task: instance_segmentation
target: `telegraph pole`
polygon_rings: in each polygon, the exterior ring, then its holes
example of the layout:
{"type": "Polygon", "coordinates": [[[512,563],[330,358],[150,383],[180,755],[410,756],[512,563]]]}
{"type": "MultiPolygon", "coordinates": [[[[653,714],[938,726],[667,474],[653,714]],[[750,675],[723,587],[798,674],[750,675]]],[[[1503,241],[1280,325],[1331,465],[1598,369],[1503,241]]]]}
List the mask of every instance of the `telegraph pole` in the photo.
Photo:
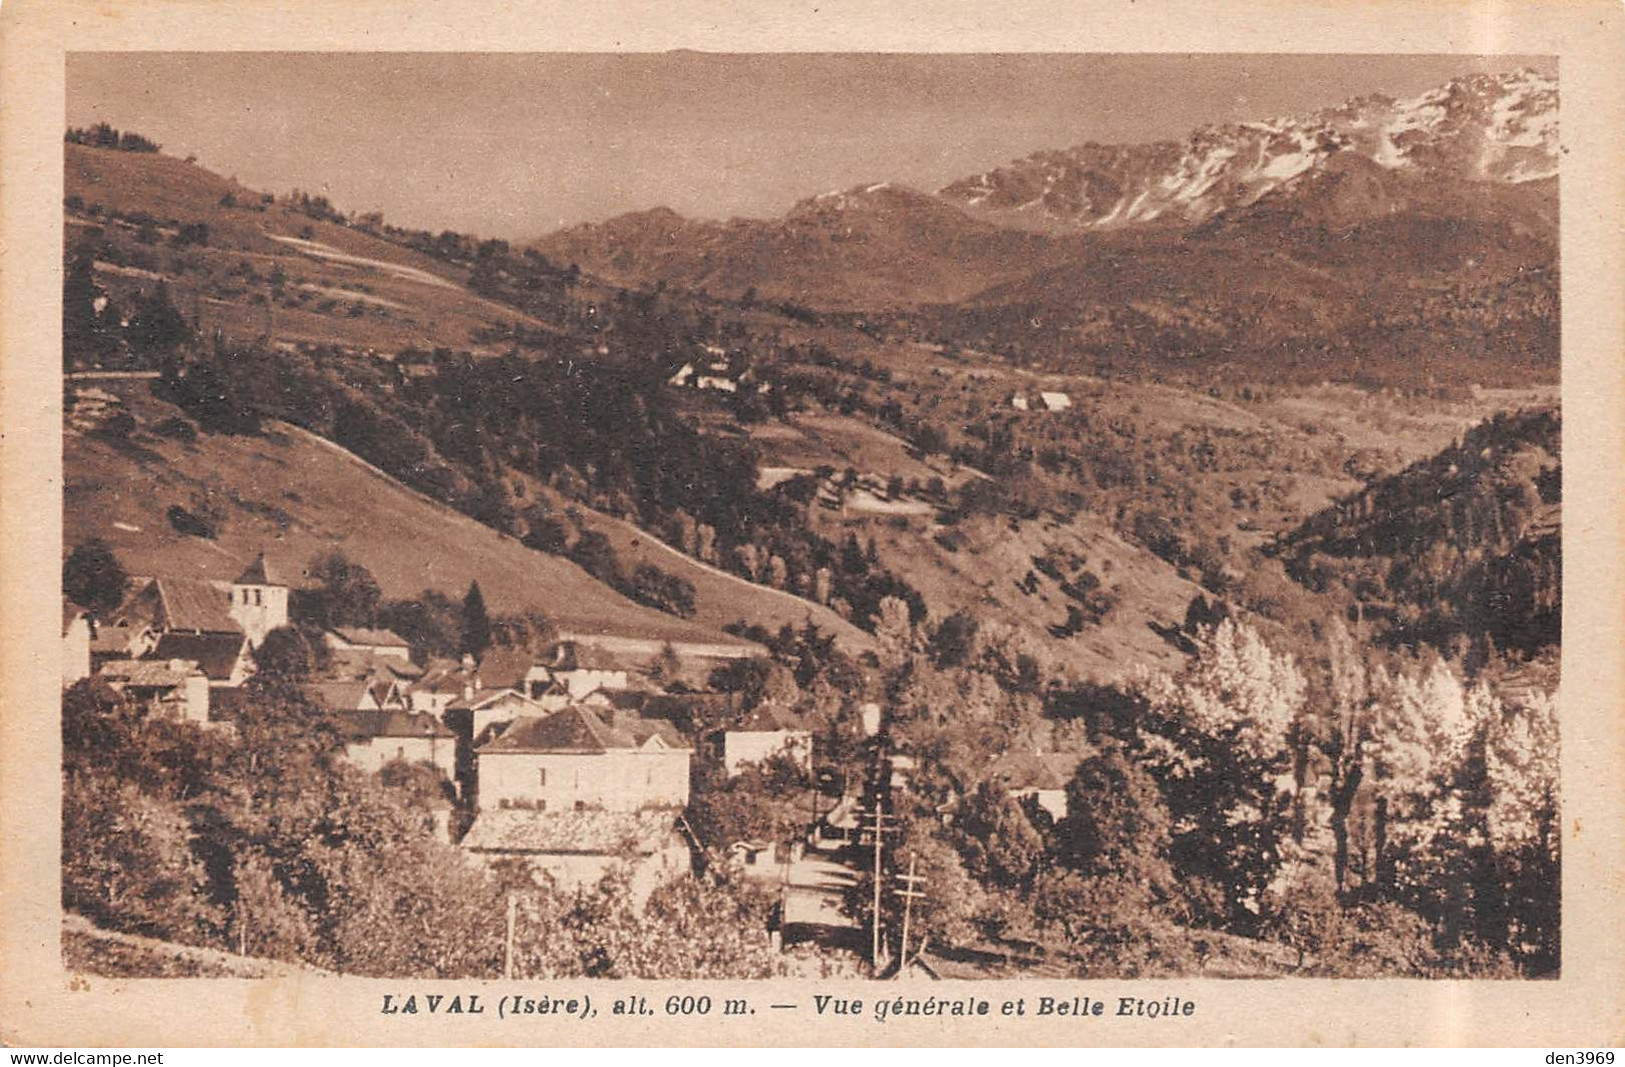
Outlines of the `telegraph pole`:
{"type": "Polygon", "coordinates": [[[905,885],[906,889],[894,890],[895,894],[905,899],[900,960],[897,978],[904,977],[908,964],[908,947],[912,905],[913,899],[927,895],[916,890],[916,884],[925,884],[925,878],[916,876],[916,855],[911,851],[908,875],[898,875],[897,880],[905,885]]]}
{"type": "Polygon", "coordinates": [[[872,830],[874,841],[873,866],[873,880],[874,884],[872,930],[872,965],[875,975],[879,973],[882,941],[881,931],[882,923],[882,885],[884,877],[882,865],[883,845],[883,834],[891,829],[884,825],[887,815],[880,806],[877,797],[875,809],[865,814],[864,818],[873,820],[872,830]]]}

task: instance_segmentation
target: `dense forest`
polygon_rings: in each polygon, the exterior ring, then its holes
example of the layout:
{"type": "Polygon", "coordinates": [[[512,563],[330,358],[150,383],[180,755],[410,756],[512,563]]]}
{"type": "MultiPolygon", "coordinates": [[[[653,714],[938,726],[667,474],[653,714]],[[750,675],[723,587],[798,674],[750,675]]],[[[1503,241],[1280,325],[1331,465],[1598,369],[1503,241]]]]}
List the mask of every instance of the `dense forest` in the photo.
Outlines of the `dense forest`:
{"type": "Polygon", "coordinates": [[[1499,648],[1528,656],[1560,644],[1561,604],[1561,543],[1559,523],[1561,500],[1561,419],[1554,409],[1541,409],[1498,415],[1466,432],[1452,448],[1385,478],[1324,510],[1281,539],[1278,548],[1293,577],[1316,591],[1338,584],[1350,591],[1369,618],[1383,623],[1391,640],[1412,645],[1422,641],[1447,650],[1499,648]]]}

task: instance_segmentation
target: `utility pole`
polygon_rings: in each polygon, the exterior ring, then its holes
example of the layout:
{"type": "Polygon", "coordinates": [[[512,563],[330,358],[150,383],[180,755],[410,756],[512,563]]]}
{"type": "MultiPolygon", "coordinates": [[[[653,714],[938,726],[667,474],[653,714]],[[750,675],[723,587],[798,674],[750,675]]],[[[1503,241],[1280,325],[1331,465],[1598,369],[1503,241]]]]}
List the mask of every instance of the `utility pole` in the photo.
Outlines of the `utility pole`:
{"type": "Polygon", "coordinates": [[[516,917],[517,897],[510,892],[507,899],[507,908],[504,967],[504,979],[511,979],[513,975],[513,957],[516,917]]]}
{"type": "Polygon", "coordinates": [[[895,894],[905,899],[900,960],[897,978],[904,977],[908,964],[908,946],[912,906],[913,899],[927,895],[917,890],[916,885],[925,883],[925,878],[916,876],[916,855],[911,851],[908,875],[898,875],[897,879],[905,885],[906,889],[894,890],[895,894]]]}
{"type": "Polygon", "coordinates": [[[873,881],[874,885],[872,927],[872,965],[875,975],[879,973],[882,939],[881,933],[882,921],[882,886],[884,875],[882,866],[883,844],[883,835],[888,829],[884,824],[887,815],[879,805],[877,797],[875,810],[865,813],[864,818],[873,820],[871,831],[873,835],[873,881]]]}

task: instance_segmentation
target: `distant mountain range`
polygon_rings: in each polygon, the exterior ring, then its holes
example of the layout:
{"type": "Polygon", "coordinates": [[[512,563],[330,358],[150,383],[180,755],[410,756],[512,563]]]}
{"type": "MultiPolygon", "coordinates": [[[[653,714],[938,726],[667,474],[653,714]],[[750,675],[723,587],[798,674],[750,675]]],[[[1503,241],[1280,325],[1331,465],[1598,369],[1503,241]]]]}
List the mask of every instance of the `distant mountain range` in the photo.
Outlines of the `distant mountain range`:
{"type": "Polygon", "coordinates": [[[1305,117],[1201,127],[1183,144],[1168,142],[1129,146],[1089,144],[1035,155],[949,184],[938,195],[983,217],[1011,224],[1099,228],[1155,222],[1185,224],[1202,222],[1225,210],[1255,203],[1267,194],[1308,183],[1334,159],[1358,156],[1396,174],[1452,181],[1520,184],[1554,177],[1558,169],[1558,94],[1555,80],[1527,69],[1497,76],[1478,74],[1456,79],[1419,97],[1402,101],[1383,96],[1361,97],[1305,117]]]}
{"type": "Polygon", "coordinates": [[[1385,274],[1456,275],[1473,287],[1555,269],[1558,147],[1556,82],[1540,73],[1524,70],[1501,75],[1470,75],[1409,100],[1367,96],[1303,117],[1199,128],[1184,142],[1110,146],[1091,144],[1037,154],[927,193],[884,181],[808,198],[777,219],[712,222],[687,219],[663,208],[561,230],[534,243],[538,252],[623,285],[664,284],[732,297],[748,292],[823,308],[873,308],[949,304],[1076,303],[1057,279],[1076,278],[1083,301],[1099,286],[1098,263],[1149,246],[1220,269],[1240,245],[1293,259],[1292,274],[1368,264],[1385,274]]]}

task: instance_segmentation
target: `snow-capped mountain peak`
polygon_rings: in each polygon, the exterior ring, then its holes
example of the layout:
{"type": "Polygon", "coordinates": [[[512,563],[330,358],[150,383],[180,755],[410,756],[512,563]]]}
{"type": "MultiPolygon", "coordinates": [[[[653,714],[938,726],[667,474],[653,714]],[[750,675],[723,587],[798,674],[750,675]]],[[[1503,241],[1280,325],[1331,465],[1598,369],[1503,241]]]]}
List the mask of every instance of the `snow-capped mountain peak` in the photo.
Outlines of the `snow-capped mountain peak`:
{"type": "Polygon", "coordinates": [[[1355,153],[1390,171],[1463,180],[1520,183],[1554,176],[1558,157],[1558,91],[1555,79],[1527,68],[1498,75],[1476,74],[1461,77],[1413,98],[1399,100],[1379,95],[1358,98],[1313,114],[1199,128],[1184,142],[1126,146],[1086,144],[1062,151],[1044,152],[946,186],[939,195],[979,213],[1053,225],[1102,227],[1144,222],[1195,223],[1231,207],[1242,206],[1323,165],[1336,153],[1355,153]]]}

